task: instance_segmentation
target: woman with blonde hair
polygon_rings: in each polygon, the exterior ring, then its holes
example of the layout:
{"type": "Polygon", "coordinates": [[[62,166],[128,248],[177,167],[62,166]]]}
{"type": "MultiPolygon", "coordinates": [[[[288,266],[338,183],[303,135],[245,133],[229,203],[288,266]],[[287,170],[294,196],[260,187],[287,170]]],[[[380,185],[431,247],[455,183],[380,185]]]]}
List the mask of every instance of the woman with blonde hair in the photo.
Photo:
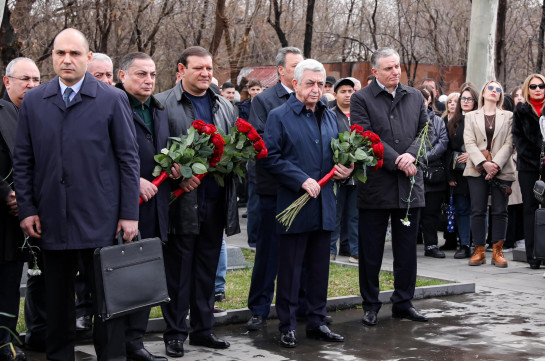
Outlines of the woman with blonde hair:
{"type": "Polygon", "coordinates": [[[467,264],[471,266],[479,266],[486,263],[485,246],[487,227],[487,213],[489,193],[491,197],[491,206],[490,217],[492,225],[491,238],[493,249],[492,264],[498,267],[507,267],[508,263],[503,254],[503,245],[506,235],[508,215],[507,210],[511,184],[515,179],[515,167],[512,157],[513,150],[512,125],[512,113],[501,109],[503,102],[503,89],[497,81],[489,81],[483,87],[479,96],[479,109],[465,115],[464,143],[469,157],[463,174],[468,180],[471,202],[471,230],[475,247],[474,253],[467,264]]]}
{"type": "Polygon", "coordinates": [[[446,108],[442,115],[442,117],[445,122],[445,127],[448,123],[448,120],[452,117],[456,109],[456,107],[458,103],[460,95],[461,94],[457,92],[453,92],[448,95],[446,101],[446,108]]]}
{"type": "Polygon", "coordinates": [[[517,153],[517,162],[518,178],[520,185],[524,207],[523,221],[524,225],[524,233],[527,261],[532,269],[539,269],[541,261],[535,258],[533,253],[534,243],[534,214],[539,205],[533,194],[533,187],[536,181],[539,177],[540,156],[543,139],[540,131],[539,118],[542,114],[542,110],[545,99],[545,77],[540,74],[531,74],[525,80],[522,86],[522,95],[525,100],[525,103],[519,103],[515,109],[513,119],[513,126],[512,130],[514,142],[517,153]]]}

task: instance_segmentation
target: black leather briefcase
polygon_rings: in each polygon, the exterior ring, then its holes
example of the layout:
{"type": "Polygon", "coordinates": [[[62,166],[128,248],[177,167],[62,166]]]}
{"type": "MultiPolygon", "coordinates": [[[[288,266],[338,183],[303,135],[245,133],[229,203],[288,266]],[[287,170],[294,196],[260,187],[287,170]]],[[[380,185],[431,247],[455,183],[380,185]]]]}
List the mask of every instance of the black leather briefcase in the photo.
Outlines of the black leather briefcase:
{"type": "Polygon", "coordinates": [[[96,249],[94,253],[94,263],[99,316],[104,320],[118,317],[148,307],[168,302],[170,301],[167,290],[162,245],[160,238],[152,238],[141,240],[139,234],[137,240],[129,243],[123,243],[121,231],[115,245],[96,249]]]}
{"type": "Polygon", "coordinates": [[[535,221],[534,244],[534,256],[538,259],[545,260],[545,208],[540,208],[535,211],[535,221]]]}

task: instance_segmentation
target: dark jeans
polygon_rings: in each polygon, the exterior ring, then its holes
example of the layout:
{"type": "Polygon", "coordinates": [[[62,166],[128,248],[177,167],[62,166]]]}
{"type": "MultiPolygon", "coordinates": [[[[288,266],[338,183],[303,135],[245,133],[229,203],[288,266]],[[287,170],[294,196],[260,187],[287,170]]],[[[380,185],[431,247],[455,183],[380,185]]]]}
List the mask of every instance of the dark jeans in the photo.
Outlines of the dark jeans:
{"type": "Polygon", "coordinates": [[[296,316],[299,306],[299,294],[301,278],[306,276],[307,328],[314,328],[324,324],[324,318],[326,314],[327,293],[329,272],[329,247],[331,232],[327,231],[315,231],[298,234],[279,235],[279,253],[283,255],[278,260],[278,271],[276,309],[279,320],[279,331],[284,332],[296,329],[296,316]],[[305,265],[306,272],[302,273],[305,265]]]}
{"type": "Polygon", "coordinates": [[[469,246],[471,238],[471,229],[470,227],[471,223],[470,219],[471,215],[471,201],[469,196],[459,195],[454,195],[455,213],[455,222],[457,226],[458,234],[460,238],[460,244],[463,246],[469,246]]]}
{"type": "Polygon", "coordinates": [[[336,226],[335,230],[332,234],[330,248],[330,253],[337,255],[337,241],[342,234],[341,230],[343,224],[346,224],[348,240],[351,256],[358,255],[358,220],[357,197],[357,190],[355,185],[344,186],[340,185],[337,191],[336,208],[337,213],[336,220],[336,226]]]}
{"type": "MultiPolygon", "coordinates": [[[[507,228],[507,215],[508,197],[504,196],[504,191],[498,187],[489,185],[489,182],[482,177],[467,177],[470,191],[471,205],[471,230],[473,237],[473,241],[476,246],[484,246],[486,241],[487,229],[487,220],[488,198],[490,193],[491,201],[490,218],[492,223],[491,240],[492,244],[505,240],[507,228]]],[[[507,181],[500,181],[509,185],[513,182],[507,181]]]]}
{"type": "Polygon", "coordinates": [[[524,207],[523,220],[524,218],[524,235],[527,260],[534,260],[534,242],[535,210],[539,208],[539,204],[533,193],[533,189],[535,182],[539,179],[539,175],[537,171],[519,171],[518,175],[524,207]]]}
{"type": "Polygon", "coordinates": [[[248,190],[247,213],[247,226],[248,244],[252,246],[256,246],[257,241],[259,234],[259,226],[261,222],[261,216],[259,210],[259,195],[255,192],[256,184],[249,181],[248,184],[248,190]]]}
{"type": "Polygon", "coordinates": [[[393,264],[394,272],[394,292],[391,297],[394,310],[399,311],[412,307],[411,301],[414,295],[417,265],[416,260],[416,241],[420,218],[420,208],[411,208],[409,217],[410,226],[403,225],[400,220],[404,218],[406,213],[406,209],[360,209],[359,220],[359,275],[360,291],[363,299],[362,306],[365,311],[371,310],[376,312],[380,310],[382,304],[379,300],[379,274],[382,264],[385,240],[388,222],[391,216],[393,264]]]}
{"type": "Polygon", "coordinates": [[[440,222],[441,207],[444,197],[444,191],[439,191],[435,192],[425,192],[425,202],[426,206],[421,210],[421,222],[424,244],[426,246],[438,246],[438,237],[437,235],[439,222],[440,222]]]}
{"type": "MultiPolygon", "coordinates": [[[[19,312],[20,298],[20,285],[24,262],[22,261],[0,261],[0,312],[15,316],[13,317],[7,317],[0,314],[0,326],[4,326],[8,328],[17,335],[16,329],[19,312]]],[[[11,342],[16,342],[15,338],[6,330],[0,327],[0,345],[1,345],[11,342]]],[[[0,349],[0,353],[8,349],[4,348],[0,349]]]]}

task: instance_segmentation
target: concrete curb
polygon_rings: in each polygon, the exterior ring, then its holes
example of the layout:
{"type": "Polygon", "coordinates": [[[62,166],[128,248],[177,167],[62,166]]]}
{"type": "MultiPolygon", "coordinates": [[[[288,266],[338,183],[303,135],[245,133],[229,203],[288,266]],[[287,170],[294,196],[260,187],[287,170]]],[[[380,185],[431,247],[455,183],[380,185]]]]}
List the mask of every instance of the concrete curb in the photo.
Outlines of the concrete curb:
{"type": "MultiPolygon", "coordinates": [[[[431,286],[419,287],[415,289],[414,301],[415,300],[464,294],[469,293],[475,293],[475,283],[453,283],[449,284],[431,286]]],[[[361,296],[346,296],[340,297],[328,298],[327,307],[328,312],[353,308],[361,305],[362,300],[361,296]]],[[[248,308],[228,310],[227,315],[215,318],[216,325],[225,325],[230,324],[245,323],[252,315],[248,308]]],[[[147,332],[154,332],[159,333],[164,331],[166,326],[163,318],[150,319],[148,323],[147,332]]],[[[394,291],[382,291],[379,295],[379,300],[385,304],[390,303],[390,298],[394,291]]],[[[274,304],[272,304],[269,318],[277,318],[274,304]]]]}

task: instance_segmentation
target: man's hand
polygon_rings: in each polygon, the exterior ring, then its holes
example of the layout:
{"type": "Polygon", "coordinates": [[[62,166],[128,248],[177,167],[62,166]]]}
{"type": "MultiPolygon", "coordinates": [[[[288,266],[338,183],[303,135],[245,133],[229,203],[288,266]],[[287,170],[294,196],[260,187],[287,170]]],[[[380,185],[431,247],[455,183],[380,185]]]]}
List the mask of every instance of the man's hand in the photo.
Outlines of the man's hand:
{"type": "Polygon", "coordinates": [[[8,195],[5,200],[8,207],[10,208],[9,213],[14,216],[17,216],[18,214],[18,208],[14,190],[13,192],[12,190],[8,195]]]}
{"type": "Polygon", "coordinates": [[[158,188],[153,184],[147,180],[143,178],[140,178],[140,198],[145,202],[149,201],[152,197],[156,195],[158,191],[158,188]]]}
{"type": "Polygon", "coordinates": [[[182,177],[181,176],[180,165],[176,163],[175,162],[173,166],[171,169],[171,173],[172,173],[169,177],[175,180],[176,180],[182,177]]]}
{"type": "Polygon", "coordinates": [[[40,220],[38,215],[35,215],[27,217],[20,222],[20,226],[24,233],[25,234],[30,237],[35,238],[41,238],[41,232],[42,232],[40,220]]]}
{"type": "Polygon", "coordinates": [[[306,191],[311,197],[316,198],[319,194],[321,190],[321,188],[315,179],[309,178],[301,185],[302,189],[306,191]]]}
{"type": "Polygon", "coordinates": [[[346,167],[341,164],[336,164],[335,167],[336,171],[335,172],[334,179],[344,179],[348,178],[353,171],[354,169],[354,163],[351,163],[350,168],[346,167]]]}
{"type": "Polygon", "coordinates": [[[187,193],[188,192],[190,192],[198,187],[201,183],[201,181],[196,176],[192,176],[192,178],[188,180],[188,181],[181,184],[181,188],[187,193]]]}
{"type": "Polygon", "coordinates": [[[138,234],[138,221],[134,220],[119,219],[116,232],[116,238],[121,229],[124,233],[123,238],[126,244],[127,243],[131,242],[133,238],[135,238],[138,234]]]}
{"type": "Polygon", "coordinates": [[[414,166],[415,159],[412,155],[408,153],[404,153],[397,157],[395,164],[397,165],[398,169],[406,173],[407,175],[408,168],[412,165],[414,166]]]}

